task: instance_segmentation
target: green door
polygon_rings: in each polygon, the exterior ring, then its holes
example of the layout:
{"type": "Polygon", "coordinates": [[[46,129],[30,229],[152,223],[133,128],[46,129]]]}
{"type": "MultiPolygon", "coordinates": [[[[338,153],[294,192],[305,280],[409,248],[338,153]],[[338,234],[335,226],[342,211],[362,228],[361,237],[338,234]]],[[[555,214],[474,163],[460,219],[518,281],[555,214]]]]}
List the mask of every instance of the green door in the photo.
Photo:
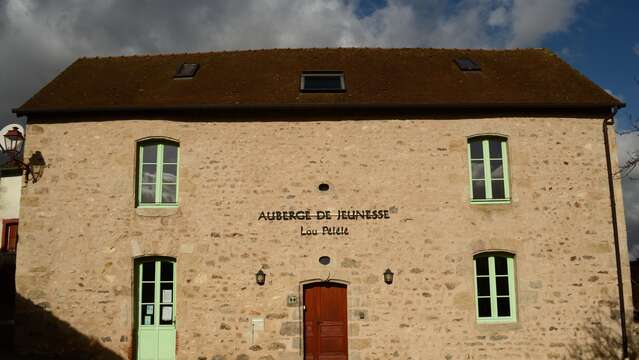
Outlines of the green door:
{"type": "Polygon", "coordinates": [[[175,311],[175,262],[168,259],[147,259],[137,264],[137,291],[136,295],[137,313],[137,360],[174,360],[176,344],[175,311]]]}

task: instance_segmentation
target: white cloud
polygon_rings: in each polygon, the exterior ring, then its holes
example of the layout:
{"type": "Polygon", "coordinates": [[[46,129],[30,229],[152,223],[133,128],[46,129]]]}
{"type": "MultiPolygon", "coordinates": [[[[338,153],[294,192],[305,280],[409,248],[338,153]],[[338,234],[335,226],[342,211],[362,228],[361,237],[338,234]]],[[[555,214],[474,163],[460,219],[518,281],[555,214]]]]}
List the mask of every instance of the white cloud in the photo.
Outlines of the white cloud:
{"type": "Polygon", "coordinates": [[[0,62],[3,66],[0,90],[0,123],[11,116],[8,109],[18,106],[77,57],[169,52],[178,52],[280,47],[333,47],[337,46],[494,48],[514,46],[539,46],[545,35],[566,29],[574,18],[579,0],[493,0],[449,2],[444,0],[391,0],[366,17],[357,17],[356,11],[359,0],[255,0],[237,1],[215,0],[157,0],[153,2],[118,0],[59,0],[49,2],[34,0],[0,0],[0,62]]]}
{"type": "Polygon", "coordinates": [[[584,2],[584,0],[514,0],[512,11],[512,36],[509,45],[513,47],[524,47],[539,43],[547,35],[552,33],[566,31],[568,27],[573,21],[575,17],[578,5],[584,2]]]}
{"type": "Polygon", "coordinates": [[[497,8],[491,12],[488,18],[488,24],[492,26],[506,26],[508,23],[508,15],[507,11],[505,7],[499,7],[497,8]]]}
{"type": "MultiPolygon", "coordinates": [[[[357,17],[356,11],[358,0],[251,0],[239,1],[217,0],[157,0],[153,1],[103,0],[98,1],[78,0],[39,1],[35,0],[0,0],[0,62],[3,66],[0,76],[0,124],[16,121],[9,108],[17,107],[79,56],[114,55],[284,47],[374,46],[381,47],[452,47],[467,48],[538,47],[546,36],[567,30],[576,17],[581,0],[463,0],[456,2],[441,0],[388,0],[387,4],[365,17],[357,17]]],[[[639,239],[639,182],[624,181],[624,197],[626,205],[626,217],[631,235],[639,239]]],[[[622,135],[619,139],[620,158],[639,143],[622,135]]],[[[632,50],[639,55],[639,43],[632,50]]]]}

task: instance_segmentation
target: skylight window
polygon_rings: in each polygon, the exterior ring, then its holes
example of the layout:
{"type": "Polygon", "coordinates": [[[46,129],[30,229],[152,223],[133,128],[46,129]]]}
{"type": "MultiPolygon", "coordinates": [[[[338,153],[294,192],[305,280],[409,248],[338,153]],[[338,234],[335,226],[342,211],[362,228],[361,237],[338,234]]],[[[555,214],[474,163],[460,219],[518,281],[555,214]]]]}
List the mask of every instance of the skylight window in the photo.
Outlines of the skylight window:
{"type": "Polygon", "coordinates": [[[301,79],[300,90],[303,92],[344,92],[345,90],[344,72],[302,72],[301,79]]]}
{"type": "Polygon", "coordinates": [[[458,58],[454,60],[458,67],[463,71],[481,71],[481,68],[479,64],[473,60],[469,58],[458,58]]]}
{"type": "Polygon", "coordinates": [[[198,70],[199,68],[199,64],[193,63],[182,63],[178,68],[174,76],[174,79],[186,79],[193,78],[198,70]]]}

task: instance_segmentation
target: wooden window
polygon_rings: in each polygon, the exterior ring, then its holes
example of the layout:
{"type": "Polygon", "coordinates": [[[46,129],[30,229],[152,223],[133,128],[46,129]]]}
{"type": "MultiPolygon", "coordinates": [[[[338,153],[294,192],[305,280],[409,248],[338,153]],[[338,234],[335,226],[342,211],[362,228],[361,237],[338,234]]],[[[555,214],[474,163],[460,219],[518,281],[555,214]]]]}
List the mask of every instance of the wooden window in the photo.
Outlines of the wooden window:
{"type": "Polygon", "coordinates": [[[5,252],[16,252],[17,248],[18,238],[18,226],[19,222],[18,219],[6,219],[2,221],[2,236],[0,246],[0,251],[5,252]]]}
{"type": "Polygon", "coordinates": [[[494,322],[512,322],[516,321],[516,303],[514,257],[510,254],[502,253],[486,253],[478,255],[474,258],[475,282],[476,306],[477,321],[489,323],[494,322]]]}
{"type": "Polygon", "coordinates": [[[138,207],[173,207],[178,205],[178,176],[179,154],[179,145],[172,142],[146,141],[139,144],[138,149],[138,179],[137,202],[138,207]]]}
{"type": "Polygon", "coordinates": [[[300,89],[303,92],[343,92],[346,90],[343,72],[321,71],[313,71],[311,72],[303,72],[301,76],[300,89]]]}
{"type": "Polygon", "coordinates": [[[507,149],[507,142],[505,138],[501,137],[492,136],[490,137],[475,137],[468,140],[468,148],[470,181],[471,203],[510,203],[509,171],[507,149]]]}

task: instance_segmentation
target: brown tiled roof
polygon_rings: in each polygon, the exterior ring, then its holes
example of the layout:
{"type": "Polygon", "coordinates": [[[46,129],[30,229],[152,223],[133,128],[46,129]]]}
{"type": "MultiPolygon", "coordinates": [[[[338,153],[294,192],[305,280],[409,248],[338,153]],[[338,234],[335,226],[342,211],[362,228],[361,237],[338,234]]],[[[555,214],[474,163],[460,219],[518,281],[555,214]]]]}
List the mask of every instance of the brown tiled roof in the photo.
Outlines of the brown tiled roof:
{"type": "Polygon", "coordinates": [[[403,106],[492,108],[605,108],[624,106],[621,102],[607,93],[548,50],[541,49],[493,50],[340,48],[336,49],[284,49],[94,58],[82,58],[76,61],[16,111],[19,115],[42,112],[132,110],[290,106],[360,106],[403,106]],[[346,91],[342,93],[300,93],[300,73],[315,70],[337,70],[345,73],[346,91]],[[195,77],[188,80],[173,80],[174,72],[181,63],[199,63],[200,68],[195,77]],[[453,60],[467,56],[481,65],[480,72],[461,72],[453,60]]]}

